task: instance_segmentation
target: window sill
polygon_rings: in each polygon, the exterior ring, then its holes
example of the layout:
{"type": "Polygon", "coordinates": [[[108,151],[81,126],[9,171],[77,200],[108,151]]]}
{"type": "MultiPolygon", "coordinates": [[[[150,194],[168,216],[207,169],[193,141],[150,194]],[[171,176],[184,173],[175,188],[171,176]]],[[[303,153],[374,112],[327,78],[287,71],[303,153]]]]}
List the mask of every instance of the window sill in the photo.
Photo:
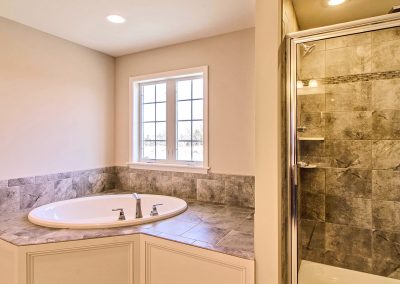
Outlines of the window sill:
{"type": "Polygon", "coordinates": [[[209,167],[199,166],[188,165],[168,164],[155,163],[137,162],[128,163],[129,167],[134,169],[155,170],[164,171],[185,172],[192,173],[207,174],[210,168],[209,167]]]}

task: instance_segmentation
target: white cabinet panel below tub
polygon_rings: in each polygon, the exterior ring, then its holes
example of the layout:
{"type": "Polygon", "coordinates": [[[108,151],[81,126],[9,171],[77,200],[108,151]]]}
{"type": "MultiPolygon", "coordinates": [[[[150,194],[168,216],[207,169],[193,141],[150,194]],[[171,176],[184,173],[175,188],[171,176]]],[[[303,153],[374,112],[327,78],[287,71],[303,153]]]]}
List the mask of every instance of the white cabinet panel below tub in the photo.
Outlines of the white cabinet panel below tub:
{"type": "Polygon", "coordinates": [[[223,284],[254,284],[254,262],[252,261],[217,253],[207,250],[180,244],[152,237],[145,236],[144,241],[145,251],[141,263],[145,262],[142,272],[143,277],[141,283],[150,284],[223,284]]]}
{"type": "Polygon", "coordinates": [[[79,247],[64,249],[47,251],[33,252],[27,254],[27,276],[29,284],[86,284],[90,283],[101,284],[108,284],[112,283],[125,284],[133,284],[133,243],[115,243],[109,244],[79,247]]]}

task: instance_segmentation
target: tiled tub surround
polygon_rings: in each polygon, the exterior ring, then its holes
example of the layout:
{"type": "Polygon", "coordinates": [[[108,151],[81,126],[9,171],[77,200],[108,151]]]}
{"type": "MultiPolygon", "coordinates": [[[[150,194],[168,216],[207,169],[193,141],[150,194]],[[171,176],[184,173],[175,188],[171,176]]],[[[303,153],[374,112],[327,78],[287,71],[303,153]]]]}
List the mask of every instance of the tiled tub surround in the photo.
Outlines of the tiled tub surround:
{"type": "Polygon", "coordinates": [[[0,215],[0,239],[16,245],[29,245],[60,242],[96,238],[126,235],[141,233],[216,251],[235,256],[248,259],[254,259],[253,238],[253,209],[226,206],[196,201],[188,201],[188,210],[179,215],[172,218],[153,223],[136,226],[105,229],[75,230],[69,229],[54,229],[37,226],[29,222],[27,218],[28,211],[24,211],[0,215]]]}
{"type": "Polygon", "coordinates": [[[190,199],[234,206],[254,208],[254,192],[255,180],[254,176],[231,175],[210,173],[206,174],[200,174],[177,172],[158,171],[133,169],[126,167],[116,167],[117,183],[117,188],[126,191],[133,191],[141,193],[145,193],[160,194],[179,197],[185,199],[190,199]]]}
{"type": "Polygon", "coordinates": [[[305,132],[299,133],[299,137],[324,137],[324,141],[299,141],[300,160],[319,165],[314,169],[300,169],[300,223],[301,231],[300,242],[302,259],[400,279],[400,115],[400,28],[385,30],[319,41],[313,53],[301,58],[299,73],[301,80],[317,79],[320,84],[319,93],[298,96],[299,125],[307,127],[305,132]]]}
{"type": "Polygon", "coordinates": [[[48,175],[13,179],[0,181],[0,212],[15,212],[21,210],[34,208],[49,203],[113,190],[115,192],[124,191],[175,196],[186,199],[203,201],[234,206],[254,208],[254,187],[255,181],[254,176],[247,176],[216,174],[212,173],[206,174],[198,174],[142,170],[137,170],[126,167],[107,167],[98,169],[61,173],[48,175]]]}
{"type": "Polygon", "coordinates": [[[114,166],[105,168],[68,172],[39,176],[20,178],[0,181],[0,213],[11,212],[16,212],[22,210],[29,209],[53,202],[79,197],[102,192],[115,188],[116,178],[114,166]]]}

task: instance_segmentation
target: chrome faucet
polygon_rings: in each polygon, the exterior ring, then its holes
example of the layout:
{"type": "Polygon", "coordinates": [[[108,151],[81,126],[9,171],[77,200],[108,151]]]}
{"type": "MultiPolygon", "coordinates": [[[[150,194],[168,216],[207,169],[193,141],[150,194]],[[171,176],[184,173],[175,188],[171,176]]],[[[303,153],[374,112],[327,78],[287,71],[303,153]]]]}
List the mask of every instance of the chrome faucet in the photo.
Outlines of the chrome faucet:
{"type": "Polygon", "coordinates": [[[119,215],[118,219],[119,221],[123,221],[126,220],[125,213],[124,214],[124,209],[122,208],[118,208],[116,209],[112,209],[112,211],[119,211],[119,215]]]}
{"type": "Polygon", "coordinates": [[[141,200],[140,196],[136,193],[133,193],[133,196],[136,200],[136,218],[141,218],[143,217],[142,213],[141,204],[141,200]]]}
{"type": "Polygon", "coordinates": [[[159,214],[157,208],[157,206],[164,205],[162,204],[154,204],[152,207],[152,211],[150,212],[150,216],[158,216],[159,214]]]}

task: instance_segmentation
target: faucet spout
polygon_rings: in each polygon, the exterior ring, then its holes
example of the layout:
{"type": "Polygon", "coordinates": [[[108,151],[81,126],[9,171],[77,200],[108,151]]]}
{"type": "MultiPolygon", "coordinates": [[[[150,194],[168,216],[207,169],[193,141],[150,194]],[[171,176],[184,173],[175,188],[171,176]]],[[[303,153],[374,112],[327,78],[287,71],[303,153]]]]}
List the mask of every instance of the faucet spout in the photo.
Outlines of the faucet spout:
{"type": "Polygon", "coordinates": [[[133,193],[133,196],[136,200],[136,218],[143,218],[141,206],[141,198],[137,193],[133,193]]]}

